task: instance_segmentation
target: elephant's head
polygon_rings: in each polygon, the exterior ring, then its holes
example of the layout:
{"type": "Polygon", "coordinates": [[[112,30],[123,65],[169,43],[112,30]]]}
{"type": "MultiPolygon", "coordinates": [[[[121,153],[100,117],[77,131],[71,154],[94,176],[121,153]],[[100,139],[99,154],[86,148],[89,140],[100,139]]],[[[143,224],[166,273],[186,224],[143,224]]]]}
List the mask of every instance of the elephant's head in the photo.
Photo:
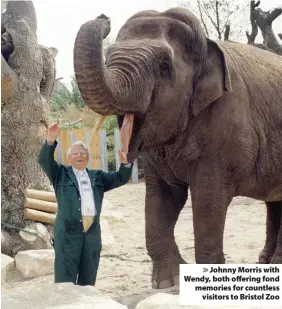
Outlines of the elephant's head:
{"type": "Polygon", "coordinates": [[[74,66],[77,82],[84,100],[88,106],[96,112],[103,115],[118,115],[122,120],[122,115],[129,113],[135,113],[134,133],[129,149],[129,157],[132,161],[138,154],[140,150],[157,146],[167,143],[176,138],[179,133],[187,128],[187,124],[212,102],[221,96],[223,91],[230,88],[228,71],[226,65],[224,55],[217,44],[207,39],[198,19],[189,10],[177,8],[160,13],[155,11],[143,11],[131,17],[120,30],[117,36],[116,42],[107,49],[104,63],[102,48],[103,39],[107,36],[110,30],[109,20],[103,15],[82,25],[76,38],[74,52],[74,66]]]}

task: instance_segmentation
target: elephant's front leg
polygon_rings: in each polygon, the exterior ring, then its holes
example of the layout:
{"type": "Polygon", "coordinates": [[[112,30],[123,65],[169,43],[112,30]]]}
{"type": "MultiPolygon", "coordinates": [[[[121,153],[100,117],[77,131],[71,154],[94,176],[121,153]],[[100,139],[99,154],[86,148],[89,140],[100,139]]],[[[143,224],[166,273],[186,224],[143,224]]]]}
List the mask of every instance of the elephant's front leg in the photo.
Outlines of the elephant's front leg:
{"type": "Polygon", "coordinates": [[[277,205],[276,210],[279,213],[277,217],[277,223],[278,229],[277,238],[275,251],[270,262],[272,264],[282,264],[282,202],[280,202],[280,205],[277,205]],[[280,221],[279,219],[280,217],[280,221]]]}
{"type": "Polygon", "coordinates": [[[188,193],[188,187],[172,187],[160,179],[153,173],[150,171],[146,173],[146,204],[145,208],[146,230],[146,245],[149,255],[153,261],[152,284],[152,288],[159,289],[167,288],[176,284],[179,282],[179,264],[187,263],[182,258],[179,252],[174,236],[174,228],[181,210],[186,202],[188,193]]]}
{"type": "Polygon", "coordinates": [[[272,263],[276,260],[279,260],[278,256],[280,255],[280,260],[279,265],[281,263],[282,253],[282,214],[282,202],[278,201],[279,202],[266,202],[267,213],[266,220],[266,239],[264,247],[259,256],[259,264],[265,264],[272,263]],[[280,246],[278,241],[279,231],[280,233],[280,246]],[[280,250],[280,254],[279,253],[280,250]]]}
{"type": "Polygon", "coordinates": [[[231,184],[228,184],[228,180],[221,177],[216,177],[216,172],[211,172],[206,178],[202,172],[202,177],[196,177],[195,182],[190,186],[191,193],[193,216],[195,251],[195,260],[197,264],[225,264],[225,259],[223,249],[223,239],[226,216],[228,207],[232,199],[234,191],[231,184]]]}

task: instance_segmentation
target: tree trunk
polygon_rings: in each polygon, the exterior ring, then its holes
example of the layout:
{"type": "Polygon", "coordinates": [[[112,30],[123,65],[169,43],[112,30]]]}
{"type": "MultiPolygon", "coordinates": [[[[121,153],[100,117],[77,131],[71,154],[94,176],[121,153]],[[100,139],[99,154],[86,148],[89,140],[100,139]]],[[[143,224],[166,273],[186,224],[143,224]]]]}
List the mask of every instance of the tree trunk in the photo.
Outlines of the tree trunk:
{"type": "MultiPolygon", "coordinates": [[[[2,173],[1,177],[2,183],[1,189],[2,199],[1,204],[2,228],[8,224],[20,229],[28,226],[28,221],[24,221],[24,192],[26,188],[50,191],[50,183],[40,167],[37,158],[39,151],[46,137],[49,112],[49,102],[55,79],[55,57],[57,53],[57,49],[44,47],[38,44],[36,32],[37,25],[36,14],[32,1],[9,1],[5,10],[2,14],[1,39],[2,67],[6,69],[2,73],[1,83],[2,87],[2,111],[1,115],[2,123],[1,133],[2,143],[2,173]],[[6,48],[8,43],[12,43],[6,48]]],[[[15,245],[12,250],[11,255],[24,248],[20,241],[18,230],[13,228],[6,228],[13,238],[15,245]]]]}
{"type": "Polygon", "coordinates": [[[266,12],[261,10],[258,6],[260,5],[260,1],[254,2],[256,1],[251,1],[250,6],[250,18],[252,26],[252,32],[250,35],[247,31],[246,34],[248,39],[248,43],[256,45],[261,48],[273,50],[272,51],[277,54],[282,55],[282,46],[276,37],[272,28],[272,24],[275,19],[279,17],[282,13],[282,8],[277,8],[271,11],[266,12]],[[258,33],[258,28],[260,28],[263,38],[263,44],[254,44],[255,40],[258,33]]]}

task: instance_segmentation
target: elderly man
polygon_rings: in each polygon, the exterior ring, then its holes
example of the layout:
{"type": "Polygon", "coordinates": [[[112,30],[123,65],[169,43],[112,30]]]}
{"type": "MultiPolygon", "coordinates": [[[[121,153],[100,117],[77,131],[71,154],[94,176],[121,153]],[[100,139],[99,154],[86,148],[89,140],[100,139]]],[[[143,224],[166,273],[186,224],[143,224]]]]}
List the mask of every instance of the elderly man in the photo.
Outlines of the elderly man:
{"type": "Polygon", "coordinates": [[[101,208],[104,192],[108,191],[126,184],[130,179],[132,171],[132,164],[128,164],[127,159],[128,146],[132,133],[133,115],[127,115],[121,130],[121,136],[122,150],[118,150],[121,163],[119,171],[114,173],[106,173],[100,170],[90,170],[86,168],[89,157],[88,148],[81,142],[77,142],[72,145],[68,153],[68,158],[71,166],[59,165],[54,159],[54,152],[57,144],[56,140],[60,134],[59,121],[48,128],[47,138],[39,154],[39,163],[51,182],[54,188],[58,205],[58,210],[54,226],[55,271],[55,282],[72,282],[78,285],[95,285],[102,245],[101,241],[100,218],[101,208]]]}

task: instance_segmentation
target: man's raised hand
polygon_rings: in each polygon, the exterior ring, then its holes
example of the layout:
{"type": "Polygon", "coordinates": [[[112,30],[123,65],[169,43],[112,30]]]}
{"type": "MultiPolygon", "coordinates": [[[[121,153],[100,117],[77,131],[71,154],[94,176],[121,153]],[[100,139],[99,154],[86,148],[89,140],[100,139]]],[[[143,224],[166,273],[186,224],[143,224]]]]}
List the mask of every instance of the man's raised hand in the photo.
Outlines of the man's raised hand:
{"type": "Polygon", "coordinates": [[[59,120],[57,120],[56,123],[52,124],[48,127],[47,139],[47,143],[50,144],[54,144],[55,140],[57,139],[60,134],[59,120]]]}

